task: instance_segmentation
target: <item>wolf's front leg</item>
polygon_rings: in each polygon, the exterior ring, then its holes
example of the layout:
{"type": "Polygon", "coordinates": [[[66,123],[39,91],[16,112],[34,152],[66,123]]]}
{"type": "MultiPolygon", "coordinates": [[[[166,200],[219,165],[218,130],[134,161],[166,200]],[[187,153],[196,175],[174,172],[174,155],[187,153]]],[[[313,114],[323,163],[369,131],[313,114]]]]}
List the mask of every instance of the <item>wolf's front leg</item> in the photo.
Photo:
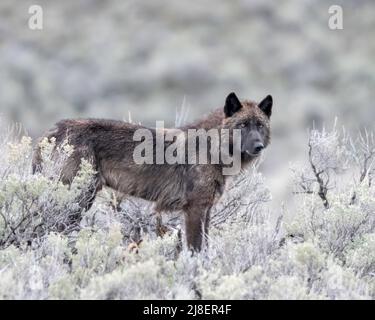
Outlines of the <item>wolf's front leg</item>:
{"type": "Polygon", "coordinates": [[[209,218],[206,216],[209,215],[210,207],[206,206],[193,206],[185,211],[185,229],[187,244],[188,248],[198,252],[202,249],[203,239],[206,239],[205,235],[208,230],[208,226],[209,218]]]}

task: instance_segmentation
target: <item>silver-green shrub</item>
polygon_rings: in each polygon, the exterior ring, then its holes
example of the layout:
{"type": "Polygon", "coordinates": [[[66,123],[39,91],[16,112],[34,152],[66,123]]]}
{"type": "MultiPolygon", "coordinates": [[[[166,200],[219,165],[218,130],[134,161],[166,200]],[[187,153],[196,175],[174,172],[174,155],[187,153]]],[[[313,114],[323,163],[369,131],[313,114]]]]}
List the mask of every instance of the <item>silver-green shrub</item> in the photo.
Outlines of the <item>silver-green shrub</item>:
{"type": "Polygon", "coordinates": [[[371,134],[363,133],[354,141],[344,132],[339,132],[336,127],[329,131],[312,131],[308,144],[306,165],[294,165],[292,170],[295,195],[298,205],[280,210],[282,216],[269,208],[271,196],[263,177],[255,167],[247,169],[236,179],[228,184],[228,188],[219,204],[214,208],[208,246],[201,252],[193,255],[180,242],[184,242],[182,220],[178,214],[166,215],[159,220],[154,216],[151,204],[131,198],[126,198],[119,207],[113,206],[109,190],[104,190],[90,211],[83,214],[83,221],[73,228],[65,227],[71,214],[77,212],[80,192],[90,187],[93,171],[89,162],[83,158],[81,168],[70,188],[59,181],[61,166],[73,151],[67,142],[57,147],[54,140],[41,142],[44,165],[42,173],[31,174],[32,141],[27,137],[15,138],[6,131],[0,142],[0,299],[373,299],[375,295],[375,192],[373,183],[375,146],[371,134]],[[166,233],[161,237],[157,235],[157,226],[166,226],[166,233]],[[51,155],[56,147],[58,156],[51,155]]]}

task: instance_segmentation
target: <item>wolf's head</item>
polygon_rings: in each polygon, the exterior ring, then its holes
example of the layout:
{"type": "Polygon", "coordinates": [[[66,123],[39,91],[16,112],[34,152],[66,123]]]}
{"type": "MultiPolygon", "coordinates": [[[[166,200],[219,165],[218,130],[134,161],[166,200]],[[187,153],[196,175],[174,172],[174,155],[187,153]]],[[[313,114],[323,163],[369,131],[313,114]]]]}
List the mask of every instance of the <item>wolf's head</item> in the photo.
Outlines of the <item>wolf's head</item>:
{"type": "Polygon", "coordinates": [[[232,91],[226,98],[224,109],[225,118],[223,123],[224,127],[231,129],[237,129],[241,130],[241,155],[243,160],[250,160],[260,155],[262,150],[270,143],[270,118],[272,111],[273,100],[271,95],[266,96],[262,101],[258,103],[246,100],[241,102],[232,91]]]}

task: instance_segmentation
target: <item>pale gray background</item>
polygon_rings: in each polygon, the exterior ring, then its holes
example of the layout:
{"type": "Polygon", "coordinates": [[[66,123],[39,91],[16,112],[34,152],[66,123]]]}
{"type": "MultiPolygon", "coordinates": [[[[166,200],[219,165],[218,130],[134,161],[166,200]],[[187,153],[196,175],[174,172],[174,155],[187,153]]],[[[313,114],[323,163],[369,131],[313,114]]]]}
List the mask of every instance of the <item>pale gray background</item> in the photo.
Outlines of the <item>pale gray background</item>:
{"type": "Polygon", "coordinates": [[[340,124],[351,130],[373,125],[375,113],[375,0],[348,0],[344,1],[308,0],[269,1],[265,0],[209,1],[166,0],[106,1],[93,0],[75,1],[30,1],[0,0],[0,115],[9,121],[21,122],[34,138],[61,118],[76,117],[102,117],[120,119],[127,118],[130,110],[134,120],[151,125],[157,120],[166,120],[168,125],[173,125],[176,111],[184,100],[190,106],[189,119],[194,119],[214,108],[222,106],[227,93],[234,91],[241,97],[258,100],[271,92],[275,102],[272,120],[273,141],[267,152],[262,169],[273,194],[275,205],[290,197],[289,179],[289,163],[303,159],[306,153],[307,130],[314,122],[319,127],[324,123],[331,127],[337,115],[340,124]],[[32,4],[42,5],[44,12],[44,31],[32,31],[28,29],[28,7],[32,4]],[[344,30],[333,31],[328,28],[328,7],[333,4],[343,5],[344,13],[344,30]]]}

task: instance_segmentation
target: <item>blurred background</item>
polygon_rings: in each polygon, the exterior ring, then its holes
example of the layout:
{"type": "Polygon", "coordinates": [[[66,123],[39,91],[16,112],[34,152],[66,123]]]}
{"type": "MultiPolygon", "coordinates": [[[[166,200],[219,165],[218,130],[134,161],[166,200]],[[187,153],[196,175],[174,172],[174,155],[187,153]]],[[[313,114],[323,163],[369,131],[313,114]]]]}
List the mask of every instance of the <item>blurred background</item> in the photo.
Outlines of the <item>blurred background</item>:
{"type": "Polygon", "coordinates": [[[273,204],[278,207],[292,195],[289,186],[289,163],[303,161],[307,152],[307,132],[311,125],[332,127],[336,115],[340,124],[351,130],[373,126],[375,114],[375,0],[336,0],[332,3],[326,0],[235,0],[231,1],[143,0],[75,0],[55,1],[0,0],[0,116],[10,122],[21,122],[32,137],[36,137],[60,119],[74,117],[101,117],[126,120],[130,111],[133,121],[155,126],[155,120],[165,120],[167,126],[173,126],[176,114],[183,104],[189,108],[188,122],[218,107],[222,107],[227,94],[234,90],[239,97],[258,101],[270,93],[274,98],[274,109],[272,118],[273,140],[267,151],[261,170],[265,176],[274,198],[273,204]],[[342,6],[344,14],[344,30],[330,30],[328,26],[328,8],[334,4],[342,6]],[[44,13],[43,31],[28,29],[29,7],[33,4],[41,5],[44,13]]]}

